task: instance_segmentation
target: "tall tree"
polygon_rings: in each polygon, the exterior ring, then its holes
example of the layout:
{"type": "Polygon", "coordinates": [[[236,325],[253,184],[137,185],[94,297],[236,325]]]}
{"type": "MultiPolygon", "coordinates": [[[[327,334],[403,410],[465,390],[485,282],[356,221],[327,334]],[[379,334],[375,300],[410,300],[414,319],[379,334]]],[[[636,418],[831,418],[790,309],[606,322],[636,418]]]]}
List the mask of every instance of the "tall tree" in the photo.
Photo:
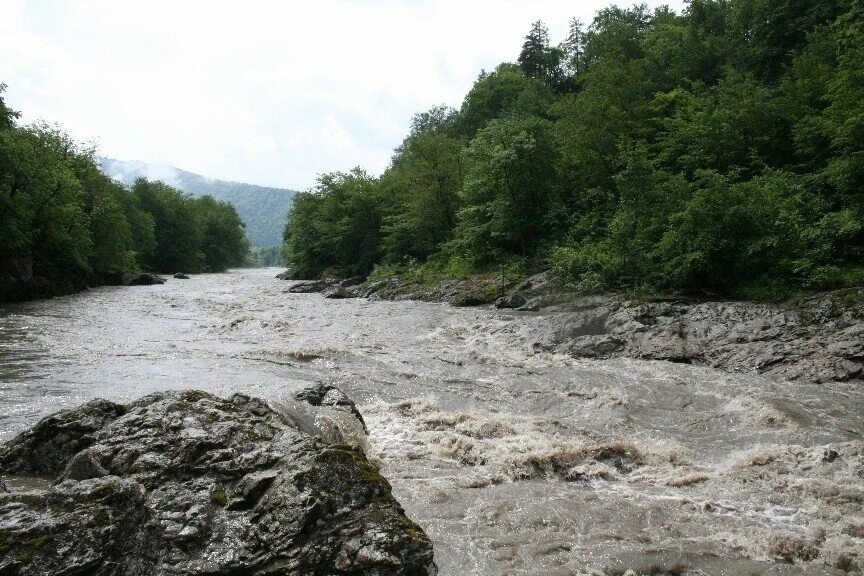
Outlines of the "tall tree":
{"type": "Polygon", "coordinates": [[[561,69],[561,62],[564,56],[563,50],[559,48],[551,48],[550,45],[548,29],[542,21],[536,21],[526,37],[518,59],[518,64],[526,76],[544,81],[547,85],[556,86],[561,82],[563,73],[561,69]]]}

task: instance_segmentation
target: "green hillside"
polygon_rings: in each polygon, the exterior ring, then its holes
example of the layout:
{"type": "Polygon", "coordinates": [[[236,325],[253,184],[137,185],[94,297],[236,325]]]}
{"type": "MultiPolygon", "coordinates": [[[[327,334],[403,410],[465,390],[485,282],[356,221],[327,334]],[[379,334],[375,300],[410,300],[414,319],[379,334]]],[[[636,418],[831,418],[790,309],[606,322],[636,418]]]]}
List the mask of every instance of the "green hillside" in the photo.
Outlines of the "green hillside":
{"type": "Polygon", "coordinates": [[[144,177],[150,180],[160,180],[189,194],[198,197],[210,194],[216,200],[228,202],[233,205],[246,225],[246,233],[252,246],[272,246],[281,244],[284,225],[296,191],[213,179],[166,165],[152,164],[137,161],[127,162],[109,158],[101,158],[100,163],[101,170],[110,177],[124,184],[131,186],[138,177],[144,177]]]}

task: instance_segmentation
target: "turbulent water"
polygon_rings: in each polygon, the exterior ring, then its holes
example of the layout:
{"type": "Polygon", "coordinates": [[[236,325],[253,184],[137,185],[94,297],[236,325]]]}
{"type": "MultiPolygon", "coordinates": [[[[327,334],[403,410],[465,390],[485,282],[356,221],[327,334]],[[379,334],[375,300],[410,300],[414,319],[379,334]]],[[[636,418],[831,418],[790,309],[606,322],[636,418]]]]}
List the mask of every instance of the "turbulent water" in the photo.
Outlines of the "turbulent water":
{"type": "Polygon", "coordinates": [[[644,574],[828,574],[864,566],[864,395],[855,383],[815,385],[777,381],[680,364],[637,361],[580,361],[557,355],[534,353],[531,326],[556,321],[553,315],[452,308],[442,304],[325,299],[317,294],[291,294],[270,269],[173,279],[161,286],[98,289],[54,300],[0,307],[0,440],[4,440],[48,413],[97,397],[125,401],[157,390],[195,388],[221,393],[243,391],[277,403],[302,384],[319,381],[337,384],[358,402],[369,427],[368,454],[381,468],[408,514],[432,537],[441,574],[622,574],[629,568],[644,574]]]}

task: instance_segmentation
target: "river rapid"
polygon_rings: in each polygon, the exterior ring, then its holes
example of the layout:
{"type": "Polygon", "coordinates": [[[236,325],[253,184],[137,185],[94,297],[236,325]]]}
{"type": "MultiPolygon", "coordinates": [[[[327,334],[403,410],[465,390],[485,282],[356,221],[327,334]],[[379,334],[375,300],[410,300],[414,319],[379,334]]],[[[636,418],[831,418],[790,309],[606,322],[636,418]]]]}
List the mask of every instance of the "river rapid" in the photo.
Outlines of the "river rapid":
{"type": "Polygon", "coordinates": [[[0,307],[0,440],[4,441],[47,414],[98,397],[123,402],[158,390],[195,388],[223,394],[241,391],[277,404],[302,385],[319,381],[338,385],[356,401],[369,427],[367,454],[389,480],[409,516],[431,535],[441,575],[498,575],[655,574],[839,574],[864,568],[864,394],[856,383],[793,383],[669,362],[629,360],[587,361],[535,351],[531,338],[534,328],[556,320],[554,314],[507,312],[410,301],[328,300],[317,294],[287,294],[288,283],[274,278],[276,268],[197,276],[146,287],[106,287],[56,299],[0,307]]]}

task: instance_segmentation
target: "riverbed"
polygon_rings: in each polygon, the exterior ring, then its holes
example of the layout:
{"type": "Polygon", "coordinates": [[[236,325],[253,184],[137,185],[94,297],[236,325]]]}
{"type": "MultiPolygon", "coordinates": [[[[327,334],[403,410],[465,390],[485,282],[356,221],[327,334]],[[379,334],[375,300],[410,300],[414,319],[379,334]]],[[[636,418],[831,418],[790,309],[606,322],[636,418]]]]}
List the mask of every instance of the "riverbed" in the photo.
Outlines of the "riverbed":
{"type": "Polygon", "coordinates": [[[276,268],[169,279],[166,285],[100,288],[61,298],[0,307],[0,440],[6,440],[44,415],[97,397],[126,401],[157,390],[194,388],[224,394],[241,391],[276,403],[304,384],[321,381],[338,385],[356,400],[369,428],[367,455],[380,467],[409,516],[431,535],[441,575],[523,575],[621,574],[629,568],[645,574],[840,574],[864,565],[864,395],[856,383],[796,383],[678,363],[632,360],[585,361],[535,350],[530,327],[556,321],[554,314],[510,312],[409,301],[330,300],[318,294],[288,294],[289,283],[275,278],[276,268]]]}

